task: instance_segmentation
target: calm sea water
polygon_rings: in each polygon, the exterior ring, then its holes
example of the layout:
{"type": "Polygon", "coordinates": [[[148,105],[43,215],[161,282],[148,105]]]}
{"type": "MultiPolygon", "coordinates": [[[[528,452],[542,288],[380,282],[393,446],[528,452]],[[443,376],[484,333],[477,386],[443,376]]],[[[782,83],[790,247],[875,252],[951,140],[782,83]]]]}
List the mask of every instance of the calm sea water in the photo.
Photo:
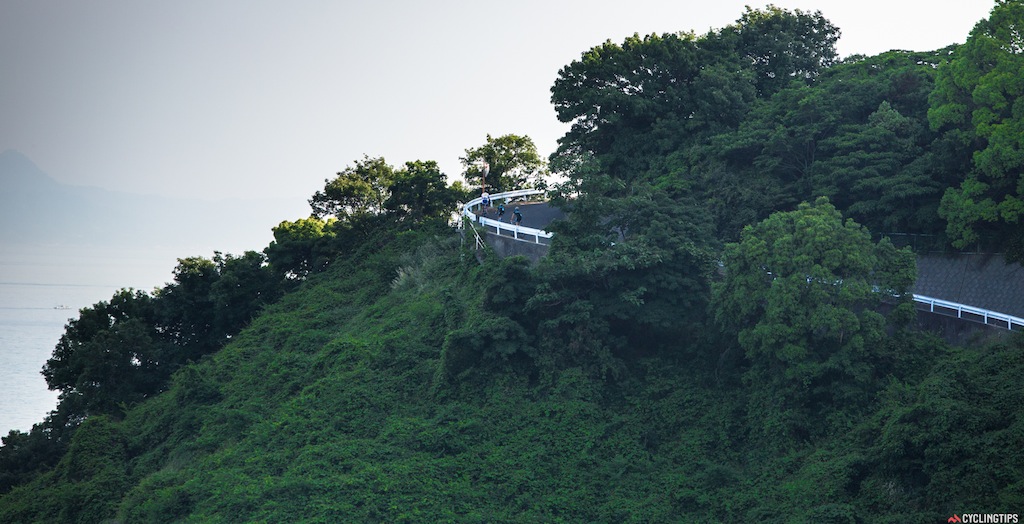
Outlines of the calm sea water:
{"type": "Polygon", "coordinates": [[[41,374],[42,367],[50,356],[69,319],[77,318],[79,309],[109,299],[119,288],[133,288],[149,291],[170,281],[178,258],[190,256],[212,256],[212,252],[184,252],[179,248],[147,249],[143,250],[0,245],[0,436],[7,436],[10,430],[28,431],[56,407],[57,392],[49,391],[41,374]]]}

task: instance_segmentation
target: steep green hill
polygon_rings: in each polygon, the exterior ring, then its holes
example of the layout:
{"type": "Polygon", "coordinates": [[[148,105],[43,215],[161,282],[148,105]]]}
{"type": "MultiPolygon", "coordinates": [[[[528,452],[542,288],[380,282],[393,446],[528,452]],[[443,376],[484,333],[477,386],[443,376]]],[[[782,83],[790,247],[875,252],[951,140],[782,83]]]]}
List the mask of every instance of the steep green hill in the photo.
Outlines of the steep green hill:
{"type": "Polygon", "coordinates": [[[1023,335],[1008,332],[955,347],[913,327],[913,255],[884,238],[886,231],[927,235],[939,244],[987,241],[1020,260],[1020,145],[1011,135],[1024,119],[1005,100],[1020,99],[1019,30],[1024,20],[1024,0],[1001,0],[964,45],[927,53],[900,51],[836,61],[838,30],[819,13],[748,9],[736,25],[708,33],[637,36],[596,47],[560,71],[551,95],[560,119],[572,125],[550,163],[563,180],[551,200],[568,211],[540,263],[475,255],[446,223],[465,186],[449,186],[435,162],[415,161],[395,169],[380,158],[364,158],[341,172],[310,200],[315,216],[281,224],[264,253],[181,260],[173,283],[153,294],[124,291],[70,323],[43,375],[62,394],[59,408],[29,434],[11,432],[0,449],[0,522],[758,522],[871,523],[940,522],[963,513],[1016,513],[1024,507],[1023,335]]]}
{"type": "Polygon", "coordinates": [[[987,511],[1020,508],[1023,428],[1018,408],[1024,398],[1015,381],[1024,371],[1021,338],[1006,346],[973,350],[950,349],[933,340],[892,339],[891,348],[902,353],[876,399],[864,406],[840,406],[819,422],[825,431],[812,439],[765,438],[747,404],[754,387],[739,380],[744,363],[704,347],[680,346],[672,353],[626,357],[615,378],[581,366],[548,367],[538,355],[544,333],[527,333],[525,346],[501,350],[500,318],[485,305],[514,295],[508,275],[531,273],[520,259],[475,261],[454,232],[388,234],[339,260],[267,310],[221,351],[177,372],[168,391],[126,411],[123,417],[97,416],[84,421],[57,467],[0,498],[0,522],[735,522],[762,519],[825,522],[932,520],[970,508],[987,511]]]}
{"type": "Polygon", "coordinates": [[[408,234],[394,238],[380,251],[361,250],[277,303],[219,353],[177,373],[170,391],[127,412],[123,420],[96,416],[81,426],[67,455],[53,471],[4,497],[0,518],[5,521],[95,522],[116,516],[126,522],[307,521],[405,522],[500,521],[664,520],[675,514],[677,502],[696,495],[677,492],[696,463],[733,471],[726,457],[710,458],[711,449],[734,440],[734,393],[702,394],[700,384],[670,362],[637,361],[636,377],[645,377],[643,388],[634,378],[614,386],[577,368],[559,370],[549,383],[539,384],[534,368],[517,352],[493,360],[484,355],[459,355],[457,364],[444,341],[462,329],[482,338],[493,335],[477,331],[478,311],[502,264],[492,258],[484,267],[459,247],[458,238],[408,234]],[[467,368],[456,377],[449,374],[454,367],[467,368]]]}

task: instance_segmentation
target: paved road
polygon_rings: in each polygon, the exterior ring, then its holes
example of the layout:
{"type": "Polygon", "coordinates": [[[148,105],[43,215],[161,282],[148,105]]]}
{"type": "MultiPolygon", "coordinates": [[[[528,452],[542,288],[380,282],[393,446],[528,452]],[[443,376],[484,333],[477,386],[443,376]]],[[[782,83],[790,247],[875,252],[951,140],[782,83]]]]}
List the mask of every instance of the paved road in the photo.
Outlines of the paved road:
{"type": "Polygon", "coordinates": [[[913,289],[914,293],[956,302],[1024,318],[1024,267],[1015,263],[1007,264],[1001,255],[963,254],[935,254],[917,256],[918,278],[913,289]]]}
{"type": "MultiPolygon", "coordinates": [[[[545,202],[515,202],[517,203],[506,204],[506,210],[502,220],[508,223],[512,218],[513,211],[517,205],[523,216],[522,226],[538,229],[543,229],[554,220],[564,217],[564,212],[551,206],[545,202]]],[[[491,207],[486,215],[486,218],[497,219],[497,207],[491,207]]]]}

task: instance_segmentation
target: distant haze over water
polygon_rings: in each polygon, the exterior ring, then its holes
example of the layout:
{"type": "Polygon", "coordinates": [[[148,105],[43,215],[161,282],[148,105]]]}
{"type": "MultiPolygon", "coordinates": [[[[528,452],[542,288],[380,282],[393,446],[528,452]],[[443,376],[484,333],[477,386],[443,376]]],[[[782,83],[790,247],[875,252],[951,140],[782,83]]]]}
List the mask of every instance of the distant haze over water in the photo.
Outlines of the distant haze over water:
{"type": "Polygon", "coordinates": [[[172,281],[177,259],[194,256],[212,258],[215,250],[238,255],[247,250],[262,251],[273,238],[272,228],[284,220],[295,220],[309,215],[307,202],[255,201],[234,200],[217,202],[139,195],[60,184],[38,169],[26,156],[11,150],[0,153],[0,436],[5,436],[13,429],[28,431],[56,406],[57,393],[48,390],[40,371],[63,333],[67,321],[78,316],[79,309],[110,299],[119,288],[133,288],[149,292],[172,281]]]}
{"type": "MultiPolygon", "coordinates": [[[[0,244],[103,246],[137,249],[153,247],[198,246],[239,254],[245,250],[261,250],[273,239],[272,228],[284,220],[294,220],[309,216],[309,206],[304,199],[222,200],[215,201],[135,194],[59,183],[43,172],[29,158],[16,151],[8,150],[0,153],[0,244]]],[[[197,253],[178,253],[178,256],[189,256],[197,253]]]]}

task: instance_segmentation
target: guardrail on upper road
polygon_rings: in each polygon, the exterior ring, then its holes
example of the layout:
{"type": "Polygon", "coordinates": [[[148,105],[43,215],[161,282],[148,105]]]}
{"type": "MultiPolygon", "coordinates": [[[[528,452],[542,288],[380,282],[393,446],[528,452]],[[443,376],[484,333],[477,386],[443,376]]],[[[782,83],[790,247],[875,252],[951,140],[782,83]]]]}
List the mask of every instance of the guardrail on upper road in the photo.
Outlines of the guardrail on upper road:
{"type": "MultiPolygon", "coordinates": [[[[478,215],[473,211],[481,207],[483,198],[479,197],[470,201],[463,206],[463,215],[498,235],[512,238],[518,241],[529,242],[539,244],[548,244],[553,235],[544,230],[511,224],[478,215]]],[[[523,189],[490,195],[491,204],[501,201],[506,201],[516,198],[545,193],[544,191],[535,189],[523,189]]]]}
{"type": "Polygon", "coordinates": [[[915,302],[928,306],[929,312],[951,316],[966,320],[1002,327],[1013,331],[1015,325],[1019,329],[1024,328],[1024,319],[1002,313],[930,297],[914,294],[913,298],[915,302]]]}

